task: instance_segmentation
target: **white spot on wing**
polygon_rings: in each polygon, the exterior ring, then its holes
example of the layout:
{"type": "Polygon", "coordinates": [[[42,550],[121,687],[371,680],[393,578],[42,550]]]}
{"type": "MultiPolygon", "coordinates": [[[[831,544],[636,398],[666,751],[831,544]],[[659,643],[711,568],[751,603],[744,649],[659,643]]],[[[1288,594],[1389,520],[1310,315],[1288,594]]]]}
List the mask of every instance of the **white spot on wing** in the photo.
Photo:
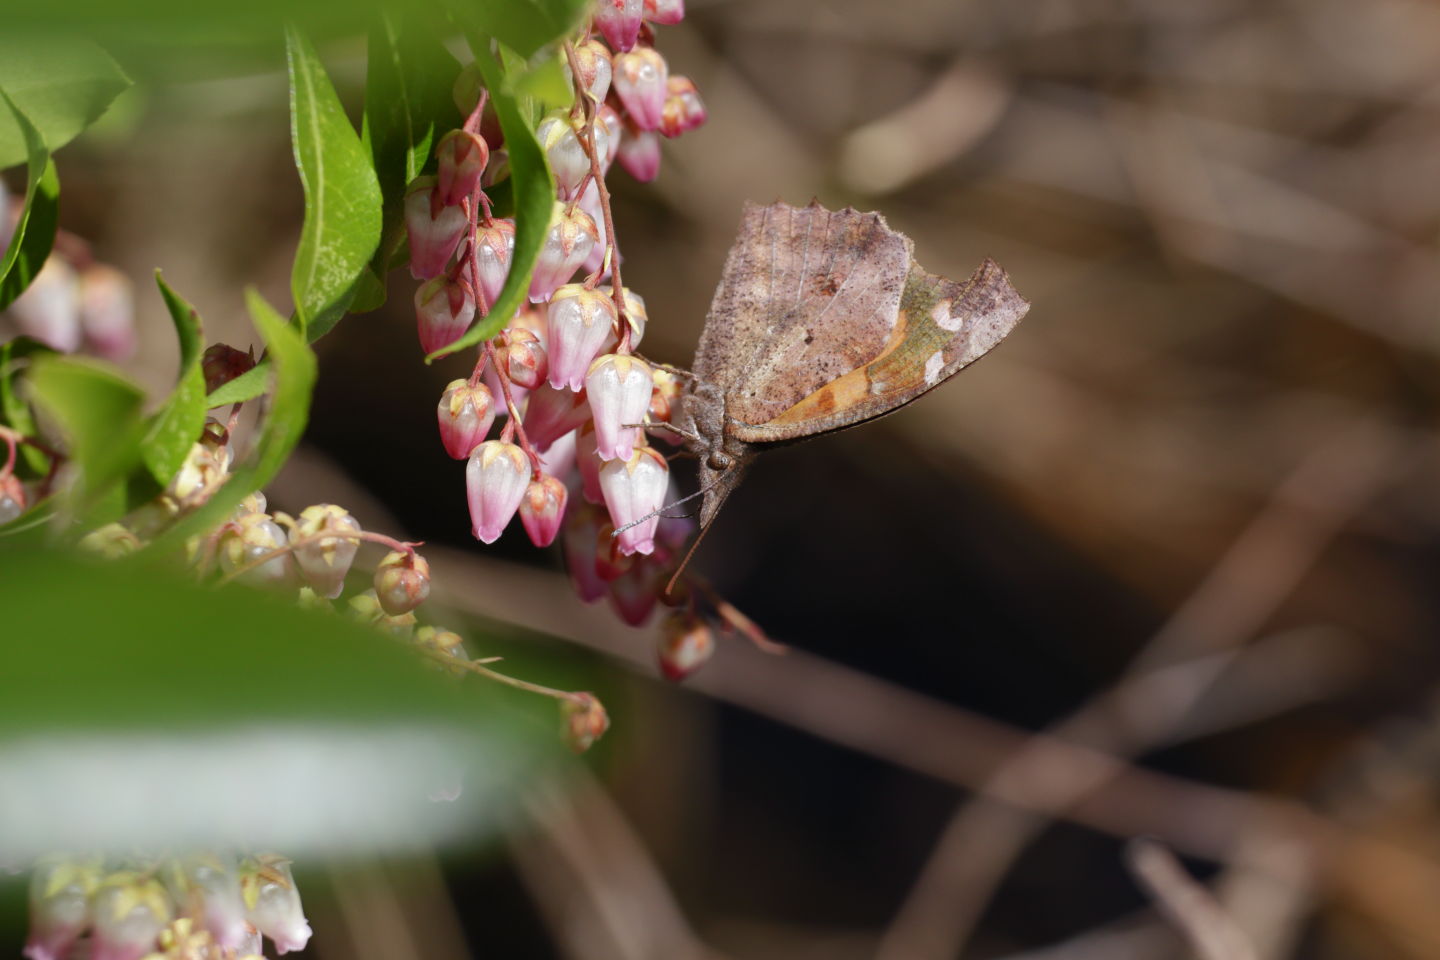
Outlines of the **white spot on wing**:
{"type": "Polygon", "coordinates": [[[927,360],[925,366],[925,382],[927,386],[933,385],[937,382],[945,364],[942,351],[936,350],[927,360]]]}
{"type": "Polygon", "coordinates": [[[963,317],[957,315],[952,316],[950,312],[952,304],[951,300],[947,298],[936,303],[931,312],[931,319],[942,329],[952,332],[958,331],[963,323],[963,317]]]}

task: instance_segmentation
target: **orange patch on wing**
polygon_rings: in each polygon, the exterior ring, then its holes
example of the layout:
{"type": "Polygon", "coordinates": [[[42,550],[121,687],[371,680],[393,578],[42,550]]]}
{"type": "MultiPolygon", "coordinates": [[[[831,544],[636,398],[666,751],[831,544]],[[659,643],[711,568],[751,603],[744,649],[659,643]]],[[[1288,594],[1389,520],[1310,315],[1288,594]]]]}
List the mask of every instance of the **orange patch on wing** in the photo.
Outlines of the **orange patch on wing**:
{"type": "Polygon", "coordinates": [[[904,342],[908,323],[905,311],[901,309],[891,335],[881,352],[872,360],[832,381],[804,398],[765,424],[779,426],[809,420],[858,405],[872,395],[869,368],[894,351],[904,342]]]}

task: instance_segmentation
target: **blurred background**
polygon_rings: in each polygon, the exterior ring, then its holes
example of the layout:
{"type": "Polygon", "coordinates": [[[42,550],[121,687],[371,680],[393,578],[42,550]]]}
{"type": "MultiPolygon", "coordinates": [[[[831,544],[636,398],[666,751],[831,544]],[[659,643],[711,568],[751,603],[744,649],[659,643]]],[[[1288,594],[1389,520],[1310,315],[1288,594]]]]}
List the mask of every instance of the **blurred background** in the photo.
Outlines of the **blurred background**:
{"type": "MultiPolygon", "coordinates": [[[[321,380],[306,444],[271,492],[281,510],[337,501],[374,529],[425,542],[446,604],[484,624],[469,632],[472,655],[505,654],[512,675],[601,695],[613,726],[596,750],[528,796],[496,845],[432,860],[299,866],[318,956],[329,958],[749,958],[1432,957],[1440,955],[1440,591],[1440,448],[1436,445],[1440,191],[1440,8],[1427,0],[1033,0],[1024,4],[964,0],[689,0],[686,22],[659,30],[658,49],[701,89],[710,122],[668,147],[654,185],[611,176],[626,282],[649,301],[646,355],[687,366],[744,200],[879,209],[931,272],[959,278],[992,255],[1033,308],[991,357],[889,420],[762,457],[696,556],[696,569],[789,652],[777,657],[730,638],[701,672],[678,688],[656,677],[656,626],[634,629],[574,598],[556,556],[535,551],[514,531],[492,549],[469,538],[461,469],[432,436],[435,398],[469,362],[421,363],[406,276],[392,276],[391,303],[320,342],[321,380]]],[[[164,78],[122,58],[140,82],[102,124],[59,154],[63,226],[135,280],[142,324],[135,374],[159,391],[174,367],[171,325],[148,278],[156,267],[203,312],[210,338],[246,347],[245,283],[283,304],[303,204],[291,157],[279,39],[269,73],[198,62],[164,78]]],[[[321,47],[347,101],[359,108],[364,49],[360,40],[321,47]]]]}

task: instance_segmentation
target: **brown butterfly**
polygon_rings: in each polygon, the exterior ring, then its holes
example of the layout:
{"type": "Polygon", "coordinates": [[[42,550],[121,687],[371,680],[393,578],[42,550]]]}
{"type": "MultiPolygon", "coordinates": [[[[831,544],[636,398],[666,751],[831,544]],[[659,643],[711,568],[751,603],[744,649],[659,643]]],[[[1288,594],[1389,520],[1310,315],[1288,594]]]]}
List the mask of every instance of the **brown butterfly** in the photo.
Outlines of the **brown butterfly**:
{"type": "Polygon", "coordinates": [[[755,456],[766,449],[843,429],[887,415],[923,395],[990,350],[1014,328],[1029,308],[994,261],[986,259],[966,282],[935,277],[914,262],[912,241],[889,228],[880,214],[827,210],[815,202],[802,209],[780,202],[765,206],[748,204],[705,323],[692,371],[695,379],[684,397],[675,427],[700,462],[701,530],[707,529],[755,456]]]}

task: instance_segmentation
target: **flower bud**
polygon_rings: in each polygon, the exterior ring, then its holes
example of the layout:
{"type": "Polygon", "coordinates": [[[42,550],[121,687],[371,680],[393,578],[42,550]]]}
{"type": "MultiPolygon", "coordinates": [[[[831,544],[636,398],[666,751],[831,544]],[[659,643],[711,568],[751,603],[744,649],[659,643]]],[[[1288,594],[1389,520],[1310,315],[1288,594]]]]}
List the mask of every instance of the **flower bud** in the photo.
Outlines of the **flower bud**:
{"type": "Polygon", "coordinates": [[[655,608],[661,584],[657,583],[657,571],[652,563],[637,560],[619,577],[611,581],[608,586],[608,595],[612,609],[623,622],[632,627],[643,626],[655,608]]]}
{"type": "MultiPolygon", "coordinates": [[[[529,394],[522,421],[527,437],[534,448],[542,453],[549,449],[557,440],[590,420],[591,414],[584,392],[573,392],[566,387],[557,388],[544,384],[529,394]]],[[[553,373],[553,356],[550,367],[553,373]]]]}
{"type": "Polygon", "coordinates": [[[404,217],[409,245],[411,275],[417,279],[429,279],[440,276],[444,272],[468,225],[466,215],[459,206],[444,205],[434,177],[418,177],[409,187],[404,199],[404,217]]]}
{"type": "Polygon", "coordinates": [[[289,860],[273,855],[263,855],[246,861],[242,868],[241,887],[249,922],[274,943],[277,954],[303,949],[313,933],[304,915],[299,893],[292,876],[289,860]]]}
{"type": "Polygon", "coordinates": [[[503,441],[486,441],[471,453],[467,467],[467,494],[474,536],[487,544],[496,541],[518,509],[531,476],[530,462],[519,446],[503,441]]]}
{"type": "Polygon", "coordinates": [[[706,622],[692,613],[677,612],[666,621],[658,649],[659,666],[663,676],[672,681],[681,681],[698,669],[712,657],[715,645],[714,633],[706,622]]]}
{"type": "MultiPolygon", "coordinates": [[[[167,887],[181,912],[203,919],[204,927],[220,946],[227,949],[235,949],[244,943],[249,932],[236,864],[213,854],[185,857],[171,863],[165,877],[167,887]]],[[[173,924],[165,931],[182,937],[187,931],[175,929],[173,924]]],[[[161,941],[164,946],[165,936],[162,932],[161,941]]]]}
{"type": "Polygon", "coordinates": [[[257,566],[251,566],[260,558],[286,546],[287,538],[284,529],[266,514],[249,514],[234,521],[233,526],[222,534],[218,547],[220,565],[226,574],[235,574],[243,569],[242,578],[251,583],[281,585],[290,581],[292,569],[290,553],[286,552],[270,558],[257,566]]]}
{"type": "MultiPolygon", "coordinates": [[[[479,286],[483,302],[483,313],[487,314],[500,295],[508,275],[513,258],[515,242],[515,225],[512,219],[497,219],[480,225],[476,235],[476,262],[479,272],[479,286]]],[[[470,269],[468,262],[464,269],[470,269]]]]}
{"type": "MultiPolygon", "coordinates": [[[[418,646],[432,650],[454,659],[469,662],[470,656],[463,643],[463,638],[455,632],[427,625],[415,630],[413,641],[418,646]]],[[[441,669],[455,676],[462,676],[468,672],[463,665],[445,665],[435,664],[441,669]]]]}
{"type": "Polygon", "coordinates": [[[319,595],[334,600],[343,592],[345,578],[358,549],[359,540],[349,534],[361,532],[360,524],[344,508],[331,504],[320,504],[307,507],[301,514],[292,535],[297,542],[293,552],[296,562],[306,579],[319,595]]]}
{"type": "Polygon", "coordinates": [[[608,511],[619,533],[617,538],[621,552],[627,555],[636,553],[649,554],[654,549],[653,538],[659,516],[651,516],[662,506],[668,483],[668,466],[664,458],[651,447],[638,448],[628,460],[612,460],[603,464],[600,470],[600,484],[608,511]],[[631,522],[636,524],[625,529],[631,522]]]}
{"type": "Polygon", "coordinates": [[[0,524],[8,523],[18,518],[26,510],[27,498],[23,485],[17,476],[12,472],[0,474],[0,524]]]}
{"type": "MultiPolygon", "coordinates": [[[[608,247],[608,234],[599,197],[598,185],[592,180],[583,191],[578,201],[578,206],[590,216],[596,227],[597,237],[589,255],[581,265],[581,270],[586,275],[599,274],[604,267],[606,276],[612,271],[614,264],[605,264],[608,247]]],[[[618,248],[613,253],[614,257],[619,255],[618,248]]]]}
{"type": "Polygon", "coordinates": [[[79,310],[79,289],[75,271],[58,256],[50,256],[21,295],[10,304],[9,311],[21,332],[60,352],[72,352],[79,348],[82,335],[79,310]]]}
{"type": "Polygon", "coordinates": [[[232,514],[232,519],[238,519],[249,514],[262,514],[267,512],[268,502],[263,491],[256,490],[245,496],[232,514]]]}
{"type": "Polygon", "coordinates": [[[520,504],[519,511],[523,526],[536,547],[547,547],[555,540],[564,514],[568,493],[564,484],[554,476],[544,474],[538,479],[531,481],[520,504]]]}
{"type": "Polygon", "coordinates": [[[557,389],[568,388],[575,391],[581,390],[590,365],[603,347],[617,319],[617,314],[613,298],[598,291],[585,289],[579,285],[568,285],[555,291],[548,310],[549,350],[549,383],[557,389]]]}
{"type": "MultiPolygon", "coordinates": [[[[592,39],[575,47],[575,57],[580,69],[581,82],[586,93],[598,103],[603,103],[609,90],[612,76],[612,54],[598,39],[592,39]]],[[[561,63],[567,81],[573,85],[573,78],[568,60],[561,63]]]]}
{"type": "MultiPolygon", "coordinates": [[[[482,178],[481,183],[482,188],[488,189],[508,179],[510,175],[510,164],[508,151],[501,149],[492,149],[490,161],[482,178]]],[[[487,128],[482,124],[482,132],[490,143],[498,142],[491,137],[487,128]]],[[[486,118],[490,116],[489,110],[487,106],[486,118]]]]}
{"type": "Polygon", "coordinates": [[[644,19],[652,23],[662,25],[672,25],[677,24],[683,20],[685,12],[684,0],[643,0],[644,19]]]}
{"type": "Polygon", "coordinates": [[[441,439],[447,453],[454,459],[465,459],[476,446],[484,440],[495,418],[495,405],[492,393],[484,384],[471,385],[464,378],[449,382],[438,404],[437,411],[441,439]]]}
{"type": "Polygon", "coordinates": [[[349,598],[347,602],[347,615],[353,620],[359,623],[377,627],[391,635],[403,639],[410,637],[416,622],[413,613],[405,613],[393,616],[386,613],[377,596],[376,591],[372,588],[349,598]]]}
{"type": "Polygon", "coordinates": [[[628,51],[634,46],[640,30],[643,12],[643,0],[599,0],[594,18],[595,25],[613,50],[620,51],[628,51]]]}
{"type": "Polygon", "coordinates": [[[605,129],[604,143],[606,147],[606,153],[601,157],[602,163],[602,173],[606,173],[616,158],[624,131],[624,124],[618,111],[608,103],[603,103],[597,111],[597,125],[603,125],[605,129]]]}
{"type": "Polygon", "coordinates": [[[544,150],[555,178],[559,197],[563,200],[569,200],[574,196],[590,170],[590,161],[568,117],[552,116],[541,121],[536,130],[536,137],[544,150]]]}
{"type": "Polygon", "coordinates": [[[652,47],[640,47],[629,52],[617,54],[614,61],[614,88],[624,108],[638,129],[642,131],[654,131],[660,126],[667,92],[668,66],[662,55],[652,47]]]}
{"type": "Polygon", "coordinates": [[[29,910],[30,930],[22,953],[30,960],[64,960],[73,945],[91,922],[90,899],[100,881],[100,864],[98,860],[80,861],[61,858],[47,858],[36,865],[32,874],[29,891],[29,910]]]}
{"type": "Polygon", "coordinates": [[[512,384],[528,389],[539,387],[545,380],[548,370],[547,352],[538,335],[530,330],[520,327],[511,327],[505,334],[503,348],[497,353],[512,384]]]}
{"type": "MultiPolygon", "coordinates": [[[[647,421],[653,423],[670,423],[682,392],[682,384],[678,376],[663,368],[657,367],[652,370],[652,392],[647,411],[647,421]]],[[[671,443],[678,443],[680,437],[669,430],[660,430],[656,434],[671,443]]]]}
{"type": "Polygon", "coordinates": [[[141,542],[137,536],[118,522],[105,525],[91,532],[81,539],[78,545],[81,550],[91,552],[105,559],[117,559],[130,554],[141,547],[141,542]]]}
{"type": "Polygon", "coordinates": [[[158,934],[171,918],[172,906],[161,884],[155,879],[133,872],[114,873],[106,878],[95,892],[92,904],[93,931],[91,960],[136,960],[153,950],[158,934]]]}
{"type": "Polygon", "coordinates": [[[388,616],[400,616],[411,612],[428,598],[431,585],[429,564],[423,557],[413,552],[393,551],[388,553],[374,571],[374,590],[380,606],[388,616]]]}
{"type": "Polygon", "coordinates": [[[606,595],[606,581],[599,576],[596,560],[596,547],[601,526],[604,522],[604,513],[592,505],[582,502],[571,506],[564,524],[562,542],[566,568],[576,593],[583,602],[592,603],[606,595]]]}
{"type": "MultiPolygon", "coordinates": [[[[630,327],[630,339],[629,345],[632,350],[638,346],[643,338],[648,320],[648,311],[644,298],[627,288],[622,288],[622,298],[625,312],[624,319],[630,327]]],[[[601,351],[602,353],[611,352],[620,344],[620,325],[616,324],[601,351]]],[[[612,287],[607,285],[598,288],[605,296],[613,298],[612,287]]]]}
{"type": "Polygon", "coordinates": [[[419,338],[422,348],[427,354],[446,346],[459,339],[468,329],[475,316],[475,303],[465,284],[444,275],[429,280],[417,289],[414,298],[419,338]]]}
{"type": "Polygon", "coordinates": [[[617,158],[621,166],[636,180],[643,183],[651,182],[657,177],[661,161],[660,140],[656,133],[648,131],[633,133],[627,130],[619,145],[617,158]]]}
{"type": "Polygon", "coordinates": [[[638,559],[644,559],[621,551],[619,540],[615,533],[615,525],[606,521],[599,529],[594,547],[596,572],[601,580],[608,584],[627,574],[635,565],[638,559]]]}
{"type": "Polygon", "coordinates": [[[472,198],[477,188],[489,158],[489,148],[486,140],[477,133],[456,129],[446,134],[435,148],[438,161],[437,179],[440,196],[443,203],[447,205],[459,206],[463,200],[472,198]]]}
{"type": "Polygon", "coordinates": [[[598,230],[592,217],[577,206],[570,208],[557,201],[549,228],[536,264],[529,291],[530,300],[537,303],[550,300],[555,291],[569,280],[581,264],[585,262],[598,238],[598,230]]]}
{"type": "MultiPolygon", "coordinates": [[[[190,917],[181,917],[172,921],[161,930],[157,938],[157,950],[149,955],[144,960],[203,960],[222,955],[215,938],[210,931],[199,925],[190,917]]],[[[241,925],[248,929],[249,925],[242,918],[241,925]]]]}
{"type": "Polygon", "coordinates": [[[575,431],[576,441],[576,455],[575,462],[581,482],[581,492],[585,501],[597,505],[603,503],[603,496],[599,484],[599,471],[602,461],[597,454],[595,429],[593,422],[587,422],[575,431]]]}
{"type": "Polygon", "coordinates": [[[567,699],[561,702],[562,734],[565,740],[576,753],[584,753],[605,733],[609,725],[608,716],[602,704],[593,694],[586,692],[570,693],[567,699]]]}
{"type": "Polygon", "coordinates": [[[79,278],[79,318],[86,340],[100,356],[113,361],[124,361],[133,355],[136,345],[135,313],[133,288],[128,276],[113,267],[96,263],[82,271],[79,278]]]}
{"type": "Polygon", "coordinates": [[[688,77],[670,76],[667,82],[667,95],[664,105],[659,130],[664,136],[672,138],[703,124],[709,115],[694,84],[688,77]]]}
{"type": "Polygon", "coordinates": [[[650,366],[632,356],[620,354],[605,354],[592,363],[587,374],[585,384],[594,422],[597,454],[601,460],[629,460],[642,429],[633,425],[642,423],[653,391],[653,380],[650,366]]]}
{"type": "Polygon", "coordinates": [[[253,368],[255,364],[253,356],[223,343],[216,343],[207,347],[202,356],[202,368],[205,379],[207,393],[212,392],[224,384],[253,368]]]}

